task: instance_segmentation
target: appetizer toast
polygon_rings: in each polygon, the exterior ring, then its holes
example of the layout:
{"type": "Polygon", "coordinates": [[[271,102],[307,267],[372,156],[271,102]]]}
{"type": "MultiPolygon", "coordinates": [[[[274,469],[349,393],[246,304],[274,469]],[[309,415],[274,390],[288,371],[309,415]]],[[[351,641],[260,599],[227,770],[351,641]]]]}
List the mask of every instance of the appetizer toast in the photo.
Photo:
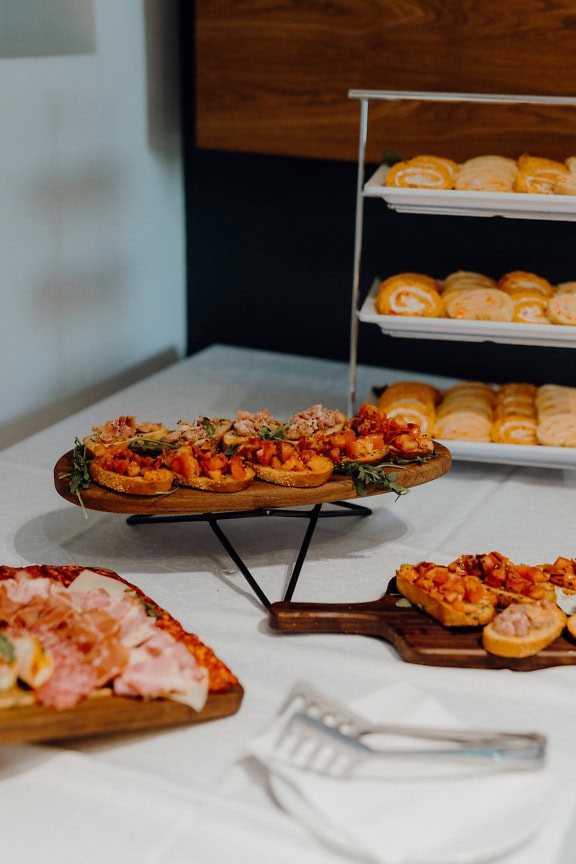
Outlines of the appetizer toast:
{"type": "Polygon", "coordinates": [[[571,635],[576,636],[576,615],[567,616],[557,603],[557,589],[567,594],[576,594],[576,559],[558,557],[554,563],[537,565],[516,564],[498,551],[486,554],[461,556],[446,566],[424,561],[415,565],[403,563],[396,572],[396,584],[399,591],[406,599],[447,628],[482,628],[482,644],[486,651],[504,657],[529,657],[551,644],[566,628],[571,635]]]}
{"type": "Polygon", "coordinates": [[[162,423],[137,423],[133,416],[125,415],[93,428],[91,434],[76,443],[74,472],[70,476],[71,486],[86,488],[91,481],[117,492],[135,495],[164,495],[180,485],[220,494],[243,491],[256,479],[281,486],[297,488],[316,487],[327,483],[334,473],[351,473],[355,465],[376,466],[372,476],[378,481],[377,466],[383,462],[421,462],[435,457],[434,442],[416,422],[398,415],[391,417],[376,405],[365,403],[354,417],[349,418],[337,409],[328,409],[318,404],[295,414],[285,422],[276,419],[266,410],[256,412],[238,411],[235,420],[201,417],[191,422],[180,420],[175,429],[169,429],[162,423]]]}

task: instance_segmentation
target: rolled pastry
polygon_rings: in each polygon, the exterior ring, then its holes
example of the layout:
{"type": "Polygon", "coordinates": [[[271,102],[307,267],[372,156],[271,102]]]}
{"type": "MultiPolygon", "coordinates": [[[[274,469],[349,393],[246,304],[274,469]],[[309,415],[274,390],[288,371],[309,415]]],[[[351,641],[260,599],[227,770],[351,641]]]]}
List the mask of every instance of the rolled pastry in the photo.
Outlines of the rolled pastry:
{"type": "Polygon", "coordinates": [[[439,283],[429,277],[422,274],[404,273],[390,277],[381,283],[376,299],[376,308],[379,314],[427,317],[442,317],[444,313],[444,305],[439,292],[439,283]]]}
{"type": "Polygon", "coordinates": [[[510,295],[522,291],[535,291],[546,297],[552,296],[554,292],[552,285],[547,279],[529,271],[514,270],[504,274],[499,279],[496,286],[510,295]]]}
{"type": "Polygon", "coordinates": [[[518,158],[518,166],[519,170],[514,185],[514,191],[524,193],[547,194],[553,194],[556,182],[562,177],[570,173],[566,165],[560,162],[551,159],[524,154],[518,158]]]}
{"type": "Polygon", "coordinates": [[[514,293],[510,295],[513,305],[513,316],[512,320],[519,323],[538,324],[550,324],[550,320],[548,316],[548,299],[542,295],[529,290],[529,291],[514,293]]]}
{"type": "Polygon", "coordinates": [[[576,281],[568,281],[566,282],[560,283],[554,286],[554,294],[576,294],[576,281]]]}
{"type": "Polygon", "coordinates": [[[480,414],[472,411],[461,410],[452,412],[441,417],[437,417],[433,433],[434,437],[449,440],[465,440],[483,442],[489,442],[491,438],[491,420],[480,414]]]}
{"type": "Polygon", "coordinates": [[[560,176],[554,183],[553,191],[555,194],[566,195],[576,195],[576,170],[575,172],[560,176]]]}
{"type": "Polygon", "coordinates": [[[459,270],[448,274],[443,281],[442,292],[443,298],[452,291],[457,290],[471,290],[477,288],[492,288],[496,287],[496,282],[493,278],[481,273],[470,271],[459,270]]]}
{"type": "Polygon", "coordinates": [[[469,291],[461,292],[457,291],[451,292],[445,301],[445,308],[447,315],[451,318],[473,320],[481,320],[511,322],[513,315],[513,305],[510,297],[504,292],[495,288],[482,288],[469,291]]]}
{"type": "Polygon", "coordinates": [[[396,163],[390,168],[386,176],[385,185],[391,187],[446,189],[453,189],[454,181],[458,167],[456,163],[449,159],[433,156],[417,156],[413,158],[396,163]]]}
{"type": "Polygon", "coordinates": [[[465,191],[479,191],[512,192],[518,169],[516,161],[507,157],[492,155],[472,157],[463,163],[456,179],[455,189],[465,191]]]}
{"type": "Polygon", "coordinates": [[[559,294],[550,298],[548,302],[548,315],[551,322],[555,324],[572,325],[576,325],[576,294],[559,294]]]}
{"type": "Polygon", "coordinates": [[[576,413],[567,413],[565,414],[554,414],[540,421],[537,427],[537,438],[540,444],[549,446],[576,447],[576,413]]]}
{"type": "Polygon", "coordinates": [[[524,445],[537,445],[538,441],[536,433],[537,423],[535,418],[523,416],[506,416],[495,421],[492,426],[491,433],[491,440],[495,443],[500,443],[524,445]]]}

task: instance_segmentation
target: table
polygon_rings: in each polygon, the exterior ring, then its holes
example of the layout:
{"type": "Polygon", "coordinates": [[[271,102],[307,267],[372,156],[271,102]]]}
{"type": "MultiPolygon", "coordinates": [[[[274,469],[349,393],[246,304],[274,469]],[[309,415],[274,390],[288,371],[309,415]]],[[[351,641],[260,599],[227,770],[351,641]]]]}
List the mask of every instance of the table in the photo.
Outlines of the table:
{"type": "MultiPolygon", "coordinates": [[[[83,511],[57,496],[52,481],[54,462],[94,425],[124,413],[171,424],[200,415],[231,416],[239,409],[267,409],[282,418],[315,403],[347,409],[347,364],[216,345],[87,408],[0,453],[1,561],[8,564],[50,563],[108,567],[139,586],[212,647],[233,670],[246,691],[238,714],[205,724],[155,733],[79,741],[65,748],[25,746],[0,749],[0,807],[27,808],[27,822],[44,826],[43,833],[20,831],[15,861],[93,862],[105,860],[216,864],[229,858],[244,864],[266,861],[336,864],[344,858],[318,841],[274,803],[248,755],[247,744],[268,726],[295,680],[314,682],[332,695],[351,702],[385,685],[404,682],[436,697],[464,723],[522,729],[528,723],[549,736],[550,761],[566,791],[566,808],[576,801],[575,765],[576,667],[562,667],[527,673],[423,667],[401,662],[387,643],[359,636],[329,634],[286,636],[273,633],[267,626],[265,611],[205,523],[128,525],[123,515],[83,511]]],[[[369,518],[322,520],[318,525],[293,599],[301,601],[356,602],[380,597],[398,565],[427,559],[445,563],[465,552],[500,551],[519,562],[536,563],[574,554],[576,472],[461,462],[442,477],[399,498],[389,494],[371,498],[369,518]]],[[[281,598],[303,528],[301,520],[241,519],[226,529],[269,597],[281,598]]],[[[521,850],[505,858],[507,864],[566,864],[573,861],[572,838],[546,838],[546,851],[521,850]]],[[[407,376],[404,372],[360,367],[357,381],[360,400],[369,398],[372,386],[407,376]]],[[[15,842],[18,821],[5,827],[7,840],[15,842]]]]}

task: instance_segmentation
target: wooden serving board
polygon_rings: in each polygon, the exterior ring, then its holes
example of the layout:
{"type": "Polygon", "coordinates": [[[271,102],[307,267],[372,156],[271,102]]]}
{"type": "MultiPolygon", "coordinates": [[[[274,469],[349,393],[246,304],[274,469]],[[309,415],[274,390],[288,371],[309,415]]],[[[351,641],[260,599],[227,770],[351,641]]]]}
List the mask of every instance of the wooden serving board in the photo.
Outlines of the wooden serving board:
{"type": "Polygon", "coordinates": [[[85,568],[80,565],[29,565],[21,568],[0,565],[0,581],[14,576],[15,571],[25,570],[32,578],[50,578],[65,586],[70,586],[85,569],[119,582],[138,595],[158,620],[158,626],[171,632],[173,636],[191,648],[198,659],[210,672],[210,692],[201,712],[170,698],[145,699],[115,696],[109,686],[98,690],[72,708],[64,710],[54,710],[37,704],[33,692],[21,685],[0,692],[0,744],[76,739],[82,737],[134,732],[200,723],[232,715],[238,711],[242,702],[244,691],[236,677],[210,647],[197,636],[184,630],[178,621],[136,586],[109,569],[93,567],[85,568]]]}
{"type": "Polygon", "coordinates": [[[346,604],[329,604],[278,602],[270,605],[268,622],[271,629],[285,633],[331,633],[365,635],[380,638],[391,644],[404,661],[421,665],[485,669],[509,669],[517,671],[530,671],[560,665],[576,665],[576,643],[569,635],[560,637],[548,647],[532,657],[516,659],[503,658],[486,652],[481,643],[481,628],[446,628],[426,613],[408,603],[397,590],[393,579],[385,595],[374,601],[346,604]]]}
{"type": "MultiPolygon", "coordinates": [[[[86,489],[80,491],[82,502],[87,509],[130,514],[159,515],[243,511],[311,505],[359,498],[351,478],[339,474],[320,487],[310,488],[291,488],[255,481],[244,491],[233,493],[213,493],[181,487],[165,494],[150,496],[119,493],[93,483],[86,489]]],[[[386,469],[388,474],[396,474],[398,483],[408,489],[438,479],[449,470],[451,463],[451,454],[445,446],[435,443],[436,457],[426,462],[394,466],[386,469]]],[[[73,465],[73,451],[69,451],[60,458],[54,469],[54,483],[57,492],[69,502],[79,505],[79,500],[71,491],[68,477],[73,465]]],[[[391,490],[371,487],[368,492],[368,496],[386,493],[391,490]]]]}
{"type": "Polygon", "coordinates": [[[210,694],[202,711],[198,712],[186,705],[167,699],[142,700],[110,695],[96,695],[82,702],[70,710],[57,711],[34,704],[22,704],[0,710],[0,744],[65,740],[110,734],[120,734],[194,724],[227,716],[237,712],[241,704],[244,690],[238,683],[224,692],[210,694]]]}

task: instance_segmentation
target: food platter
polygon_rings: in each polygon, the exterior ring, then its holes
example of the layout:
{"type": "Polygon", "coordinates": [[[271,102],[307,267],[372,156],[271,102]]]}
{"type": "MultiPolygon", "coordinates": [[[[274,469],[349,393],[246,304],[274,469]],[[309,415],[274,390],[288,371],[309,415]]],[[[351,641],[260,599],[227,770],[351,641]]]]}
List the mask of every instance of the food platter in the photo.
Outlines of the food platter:
{"type": "Polygon", "coordinates": [[[61,741],[91,736],[135,733],[155,729],[188,725],[224,717],[236,713],[242,702],[243,688],[238,684],[221,693],[210,694],[204,708],[199,713],[186,705],[167,699],[157,699],[146,701],[106,694],[92,696],[70,710],[56,711],[33,704],[21,704],[0,710],[0,744],[32,742],[61,741]]]}
{"type": "Polygon", "coordinates": [[[375,197],[382,198],[390,208],[398,212],[420,214],[487,217],[494,216],[563,221],[573,221],[576,217],[576,196],[566,195],[548,195],[514,192],[510,193],[390,187],[385,186],[385,180],[388,169],[388,165],[381,165],[364,185],[363,193],[365,197],[375,197]]]}
{"type": "Polygon", "coordinates": [[[392,645],[403,661],[421,665],[475,669],[508,669],[516,671],[529,671],[562,665],[576,665],[576,642],[563,635],[537,654],[523,658],[507,658],[490,654],[481,646],[481,630],[477,628],[447,628],[403,599],[392,580],[384,596],[376,600],[363,603],[274,603],[270,608],[268,622],[271,629],[285,633],[333,633],[363,635],[380,638],[392,645]]]}
{"type": "MultiPolygon", "coordinates": [[[[196,710],[185,703],[168,698],[134,698],[114,695],[110,687],[104,687],[95,691],[87,698],[70,708],[58,710],[37,704],[33,692],[23,687],[14,687],[0,692],[0,744],[5,744],[70,740],[90,736],[137,733],[152,730],[200,723],[231,715],[238,711],[242,702],[244,691],[242,686],[212,650],[193,634],[186,633],[174,619],[136,587],[111,571],[98,568],[88,568],[90,573],[118,581],[137,594],[155,612],[154,617],[163,616],[181,632],[183,641],[195,645],[215,671],[214,685],[210,685],[206,702],[201,710],[196,710]]],[[[86,569],[76,565],[54,567],[50,565],[33,565],[21,569],[32,571],[31,575],[40,576],[49,575],[61,581],[63,585],[71,584],[80,573],[86,573],[86,569]]]]}
{"type": "Polygon", "coordinates": [[[516,345],[564,348],[576,348],[576,326],[549,324],[526,324],[522,323],[441,318],[427,318],[418,316],[384,315],[377,312],[375,303],[380,281],[375,280],[369,293],[358,312],[359,321],[378,325],[384,335],[403,338],[474,342],[487,342],[516,345]]]}
{"type": "MultiPolygon", "coordinates": [[[[164,515],[251,511],[263,509],[292,507],[351,500],[361,497],[356,490],[352,478],[339,474],[320,487],[306,488],[292,488],[275,485],[256,480],[247,489],[240,492],[226,493],[200,491],[189,488],[179,487],[168,493],[152,496],[126,494],[113,491],[93,483],[86,489],[81,490],[81,500],[84,507],[95,510],[136,515],[164,515]]],[[[437,443],[435,457],[425,462],[390,466],[385,468],[386,474],[396,474],[396,482],[407,489],[438,479],[449,470],[451,463],[450,450],[445,446],[437,443]]],[[[69,451],[57,461],[54,470],[54,483],[57,492],[69,502],[80,505],[79,499],[70,489],[68,476],[73,466],[73,451],[69,451]]],[[[372,486],[368,488],[367,497],[387,493],[389,489],[372,486]]]]}

